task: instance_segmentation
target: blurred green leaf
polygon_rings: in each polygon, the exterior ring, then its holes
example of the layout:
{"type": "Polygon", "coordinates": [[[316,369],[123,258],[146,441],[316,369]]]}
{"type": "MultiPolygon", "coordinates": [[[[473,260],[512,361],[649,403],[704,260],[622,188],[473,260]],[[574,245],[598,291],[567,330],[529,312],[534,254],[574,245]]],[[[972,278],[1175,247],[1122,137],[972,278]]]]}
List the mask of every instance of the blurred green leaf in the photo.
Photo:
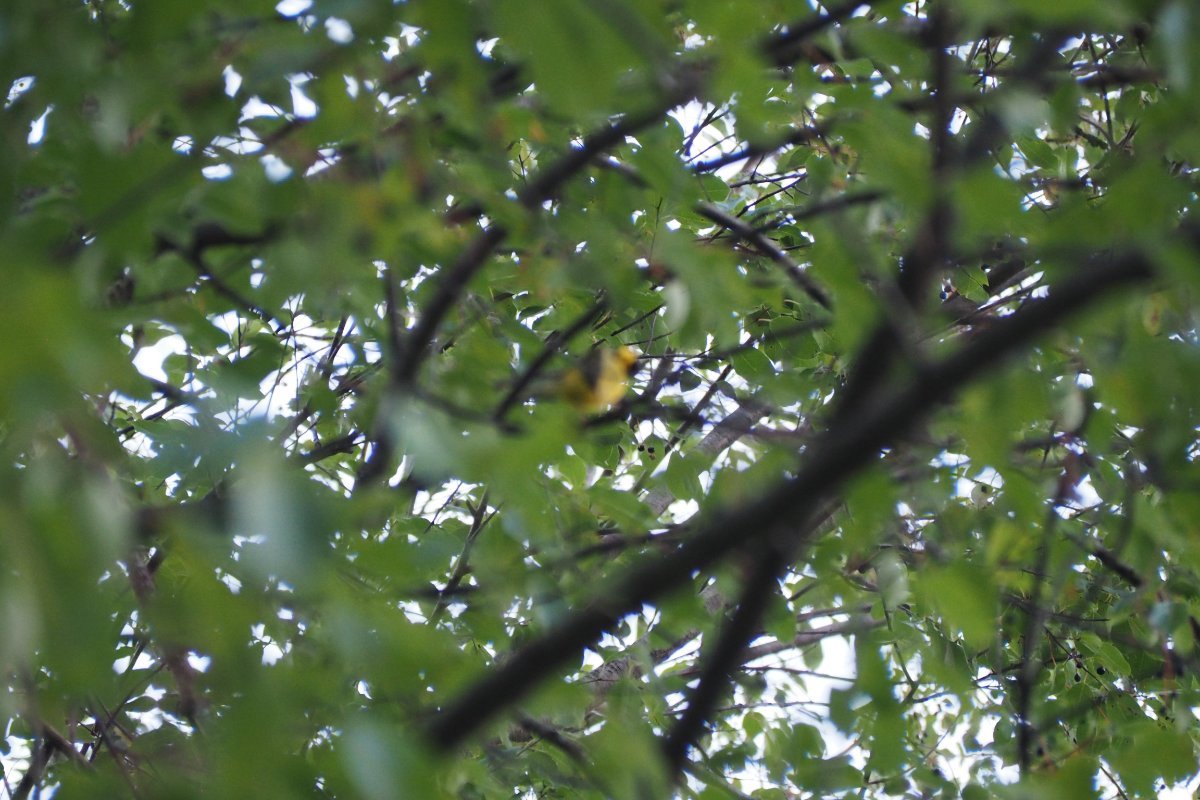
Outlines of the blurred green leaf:
{"type": "Polygon", "coordinates": [[[870,8],[713,0],[531,3],[513,0],[143,3],[50,0],[0,9],[0,240],[5,314],[0,315],[0,599],[4,781],[14,795],[177,797],[668,797],[1095,797],[1114,784],[1130,798],[1196,782],[1190,674],[1200,589],[1196,257],[1191,209],[1200,150],[1190,49],[1198,18],[1184,2],[872,4],[870,8]],[[557,391],[565,372],[622,345],[640,355],[628,393],[611,407],[580,414],[557,391]],[[712,700],[687,743],[673,739],[692,702],[712,700]],[[717,642],[746,647],[752,662],[711,663],[717,642]],[[1087,297],[1115,269],[1132,278],[1098,299],[1087,297]],[[1037,735],[1021,736],[1012,709],[1026,713],[1037,735]]]}
{"type": "Polygon", "coordinates": [[[925,571],[917,584],[917,592],[924,602],[939,613],[952,631],[960,632],[969,646],[977,649],[987,647],[995,640],[997,631],[995,621],[999,605],[999,595],[994,582],[986,570],[964,564],[957,564],[938,569],[925,571]]]}

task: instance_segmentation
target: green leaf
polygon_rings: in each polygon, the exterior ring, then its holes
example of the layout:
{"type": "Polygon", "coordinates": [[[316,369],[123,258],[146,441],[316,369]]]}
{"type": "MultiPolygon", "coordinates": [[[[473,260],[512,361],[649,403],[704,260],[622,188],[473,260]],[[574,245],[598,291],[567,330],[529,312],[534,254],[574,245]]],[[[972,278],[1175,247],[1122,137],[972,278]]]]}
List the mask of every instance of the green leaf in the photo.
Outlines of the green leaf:
{"type": "Polygon", "coordinates": [[[1134,724],[1126,725],[1122,731],[1126,744],[1113,752],[1109,759],[1121,778],[1134,790],[1149,793],[1153,792],[1158,778],[1172,783],[1186,779],[1195,769],[1195,752],[1191,737],[1182,732],[1165,729],[1155,722],[1144,721],[1134,724]]]}
{"type": "Polygon", "coordinates": [[[999,596],[994,580],[985,569],[966,564],[956,564],[936,569],[931,569],[922,574],[916,588],[920,599],[939,614],[951,630],[961,633],[968,646],[977,649],[988,647],[997,636],[996,619],[999,608],[999,596]]]}

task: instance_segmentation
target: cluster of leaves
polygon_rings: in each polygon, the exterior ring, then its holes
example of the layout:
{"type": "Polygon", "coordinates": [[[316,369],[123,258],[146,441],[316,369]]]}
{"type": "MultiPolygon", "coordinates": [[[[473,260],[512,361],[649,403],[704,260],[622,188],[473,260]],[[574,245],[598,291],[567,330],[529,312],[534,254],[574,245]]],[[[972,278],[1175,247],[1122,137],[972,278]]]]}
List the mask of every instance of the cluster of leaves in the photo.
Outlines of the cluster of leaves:
{"type": "Polygon", "coordinates": [[[1190,57],[1200,24],[1187,0],[1062,0],[1058,3],[585,0],[307,0],[171,3],[142,0],[49,0],[1,9],[0,244],[5,254],[0,393],[2,788],[6,796],[509,797],[1143,797],[1196,783],[1200,597],[1197,340],[1192,295],[1200,230],[1193,219],[1200,82],[1190,57]],[[611,408],[586,414],[559,399],[555,383],[588,354],[621,346],[642,354],[628,394],[611,408]]]}

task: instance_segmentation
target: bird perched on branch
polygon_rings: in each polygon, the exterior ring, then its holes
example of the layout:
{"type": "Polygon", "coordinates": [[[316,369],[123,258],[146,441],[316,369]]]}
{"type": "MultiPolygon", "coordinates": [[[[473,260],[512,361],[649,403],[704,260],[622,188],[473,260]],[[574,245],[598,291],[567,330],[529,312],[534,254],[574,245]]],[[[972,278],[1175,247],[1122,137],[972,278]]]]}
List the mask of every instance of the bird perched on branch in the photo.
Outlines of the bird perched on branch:
{"type": "Polygon", "coordinates": [[[563,374],[559,384],[559,393],[562,399],[581,412],[592,413],[603,411],[621,400],[627,391],[629,378],[636,370],[638,354],[629,347],[623,346],[614,349],[605,345],[595,347],[576,365],[570,368],[563,374]]]}

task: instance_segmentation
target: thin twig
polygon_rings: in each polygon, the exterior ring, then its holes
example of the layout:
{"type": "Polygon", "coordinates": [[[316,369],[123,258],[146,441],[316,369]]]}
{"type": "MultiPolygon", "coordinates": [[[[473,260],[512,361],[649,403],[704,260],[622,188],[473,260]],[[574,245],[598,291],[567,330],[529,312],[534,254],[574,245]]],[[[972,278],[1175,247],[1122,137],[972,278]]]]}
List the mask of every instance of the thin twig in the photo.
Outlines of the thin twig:
{"type": "Polygon", "coordinates": [[[834,495],[847,480],[876,461],[878,450],[889,444],[1007,356],[1104,295],[1152,277],[1149,261],[1139,252],[1088,259],[1077,272],[1043,297],[983,330],[955,352],[928,364],[919,380],[901,386],[867,406],[842,424],[828,430],[810,446],[805,463],[792,478],[781,482],[751,504],[714,516],[675,552],[642,562],[596,594],[593,600],[517,650],[446,705],[426,724],[425,734],[438,750],[451,750],[507,706],[515,702],[632,611],[691,580],[696,571],[707,568],[731,552],[751,545],[786,519],[803,519],[822,498],[834,495]]]}
{"type": "Polygon", "coordinates": [[[821,286],[771,240],[745,221],[730,215],[713,205],[705,203],[699,205],[697,211],[708,219],[730,230],[740,238],[752,244],[757,250],[780,266],[791,280],[807,295],[827,311],[832,309],[832,302],[827,291],[821,286]]]}

